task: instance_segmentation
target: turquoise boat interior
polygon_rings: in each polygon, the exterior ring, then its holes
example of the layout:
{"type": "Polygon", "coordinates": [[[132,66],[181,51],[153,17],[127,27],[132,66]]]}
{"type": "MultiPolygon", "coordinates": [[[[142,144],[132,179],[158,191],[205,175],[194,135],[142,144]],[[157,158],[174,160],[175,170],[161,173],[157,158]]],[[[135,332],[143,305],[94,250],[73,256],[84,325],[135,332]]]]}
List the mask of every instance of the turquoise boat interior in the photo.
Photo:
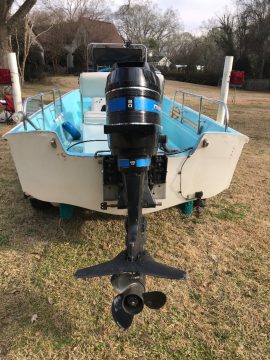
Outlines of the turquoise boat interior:
{"type": "MultiPolygon", "coordinates": [[[[21,123],[12,130],[9,134],[14,134],[24,132],[28,133],[38,131],[53,132],[58,139],[67,155],[74,156],[94,156],[100,152],[105,155],[110,153],[107,137],[104,133],[104,126],[106,123],[106,113],[104,105],[105,98],[82,97],[80,89],[76,89],[65,94],[57,98],[52,102],[42,107],[38,104],[38,110],[30,114],[27,108],[26,109],[30,122],[26,121],[21,123]],[[71,127],[79,132],[79,136],[74,139],[73,133],[64,127],[67,122],[71,127]],[[90,111],[94,101],[101,104],[99,111],[90,111]]],[[[173,100],[163,96],[162,105],[162,133],[168,136],[167,147],[171,150],[176,151],[170,156],[185,156],[196,147],[202,137],[206,133],[221,133],[240,134],[231,128],[217,122],[211,118],[196,111],[173,100]]],[[[30,97],[29,106],[32,100],[30,97]]]]}

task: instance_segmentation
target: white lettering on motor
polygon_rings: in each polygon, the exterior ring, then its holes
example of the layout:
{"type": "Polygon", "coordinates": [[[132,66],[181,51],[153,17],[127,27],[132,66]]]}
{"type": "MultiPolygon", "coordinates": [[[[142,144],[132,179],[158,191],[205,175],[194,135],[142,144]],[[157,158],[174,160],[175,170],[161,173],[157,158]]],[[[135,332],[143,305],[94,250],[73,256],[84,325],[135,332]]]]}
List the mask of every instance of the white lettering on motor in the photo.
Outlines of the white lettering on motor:
{"type": "Polygon", "coordinates": [[[154,109],[160,111],[161,111],[161,107],[159,105],[155,104],[154,105],[154,109]]]}

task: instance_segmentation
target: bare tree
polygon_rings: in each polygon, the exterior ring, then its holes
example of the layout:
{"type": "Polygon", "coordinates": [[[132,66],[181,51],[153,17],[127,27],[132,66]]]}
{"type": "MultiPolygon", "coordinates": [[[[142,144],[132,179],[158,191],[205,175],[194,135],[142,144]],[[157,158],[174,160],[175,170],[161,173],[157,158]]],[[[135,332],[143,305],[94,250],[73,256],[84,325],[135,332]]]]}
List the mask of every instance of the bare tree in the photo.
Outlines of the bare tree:
{"type": "Polygon", "coordinates": [[[19,70],[21,78],[21,83],[23,84],[25,76],[25,71],[26,63],[28,59],[30,51],[33,46],[40,47],[39,38],[50,30],[55,25],[51,21],[46,23],[42,26],[36,27],[37,23],[40,18],[39,13],[37,12],[33,14],[28,14],[23,20],[22,24],[16,27],[13,37],[15,38],[17,56],[18,60],[19,70]]]}
{"type": "MultiPolygon", "coordinates": [[[[217,19],[220,25],[214,27],[209,31],[208,35],[214,37],[215,40],[219,48],[223,50],[225,55],[235,55],[235,64],[239,69],[247,71],[253,76],[263,78],[267,64],[267,60],[270,56],[270,0],[236,0],[237,8],[234,14],[227,13],[217,19]]],[[[270,73],[269,63],[268,65],[268,72],[270,73]]]]}
{"type": "Polygon", "coordinates": [[[169,42],[171,38],[180,31],[182,30],[182,25],[177,12],[171,9],[168,9],[163,12],[154,3],[147,1],[132,3],[130,2],[126,5],[121,6],[115,14],[116,22],[118,29],[125,39],[133,42],[142,43],[148,46],[154,43],[158,46],[160,52],[164,45],[169,42]]]}
{"type": "Polygon", "coordinates": [[[45,60],[47,64],[51,65],[54,73],[57,73],[61,59],[66,57],[67,53],[65,46],[72,43],[77,26],[76,27],[76,22],[57,21],[57,18],[54,18],[56,22],[52,27],[51,18],[47,18],[46,22],[46,12],[45,14],[45,19],[42,25],[36,27],[35,31],[39,33],[38,39],[42,45],[44,49],[45,55],[45,60]],[[56,39],[56,33],[57,35],[57,42],[56,39]]]}
{"type": "Polygon", "coordinates": [[[245,26],[246,30],[245,35],[246,46],[248,47],[248,51],[255,59],[256,74],[259,78],[263,78],[266,60],[270,55],[270,0],[238,0],[237,3],[242,17],[245,21],[241,21],[241,26],[245,26]]]}
{"type": "Polygon", "coordinates": [[[78,21],[81,17],[86,17],[97,20],[103,20],[110,15],[110,10],[107,5],[107,1],[101,0],[66,0],[63,4],[63,0],[44,0],[43,5],[45,9],[49,10],[54,17],[58,17],[59,20],[68,22],[73,21],[78,21]]]}
{"type": "Polygon", "coordinates": [[[216,39],[216,40],[219,45],[224,51],[225,54],[230,56],[234,56],[236,55],[235,44],[235,16],[229,13],[218,18],[219,24],[219,26],[215,29],[214,30],[214,34],[213,34],[216,39]]]}
{"type": "Polygon", "coordinates": [[[12,9],[15,4],[15,0],[1,0],[0,3],[0,66],[5,66],[7,65],[6,61],[6,57],[7,53],[11,50],[11,44],[10,37],[12,30],[30,11],[36,3],[37,0],[25,0],[19,5],[14,13],[12,13],[12,9]]]}
{"type": "Polygon", "coordinates": [[[43,0],[43,4],[39,10],[39,17],[43,27],[37,26],[34,29],[39,31],[46,28],[48,21],[55,23],[53,28],[40,36],[39,39],[45,51],[45,60],[48,65],[52,67],[55,73],[61,68],[66,66],[67,58],[69,59],[68,64],[70,64],[71,59],[75,54],[82,58],[82,62],[86,63],[86,47],[89,42],[101,42],[110,38],[111,29],[108,30],[104,23],[99,20],[106,20],[108,16],[109,12],[106,1],[98,0],[68,0],[64,2],[59,0],[43,0]],[[57,41],[55,41],[55,34],[57,34],[57,41]],[[79,51],[76,50],[80,47],[79,51]]]}
{"type": "Polygon", "coordinates": [[[170,45],[166,53],[168,57],[178,64],[188,64],[190,59],[190,54],[191,54],[193,50],[194,44],[196,40],[195,36],[188,32],[182,32],[184,33],[178,34],[174,37],[170,43],[170,45]]]}

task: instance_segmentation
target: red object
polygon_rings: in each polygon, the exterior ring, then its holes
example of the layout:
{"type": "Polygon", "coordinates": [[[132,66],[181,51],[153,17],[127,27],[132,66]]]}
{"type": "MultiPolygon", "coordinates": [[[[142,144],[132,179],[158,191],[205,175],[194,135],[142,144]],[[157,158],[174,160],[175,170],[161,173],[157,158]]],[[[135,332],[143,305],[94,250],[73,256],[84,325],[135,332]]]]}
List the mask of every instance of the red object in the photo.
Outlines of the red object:
{"type": "Polygon", "coordinates": [[[11,84],[11,77],[10,70],[8,69],[0,69],[0,84],[5,84],[3,85],[10,84],[11,84]]]}
{"type": "Polygon", "coordinates": [[[7,95],[9,94],[4,95],[4,100],[0,100],[0,110],[1,108],[4,110],[5,114],[5,120],[7,124],[12,123],[12,115],[14,114],[15,110],[13,98],[13,95],[7,95]]]}
{"type": "Polygon", "coordinates": [[[6,107],[5,105],[6,111],[7,111],[11,113],[14,113],[15,111],[14,103],[13,99],[13,95],[10,95],[6,94],[5,96],[4,94],[4,99],[6,102],[6,107]]]}
{"type": "Polygon", "coordinates": [[[236,86],[242,86],[244,82],[245,76],[245,72],[243,71],[233,70],[231,73],[230,80],[230,84],[236,86]]]}

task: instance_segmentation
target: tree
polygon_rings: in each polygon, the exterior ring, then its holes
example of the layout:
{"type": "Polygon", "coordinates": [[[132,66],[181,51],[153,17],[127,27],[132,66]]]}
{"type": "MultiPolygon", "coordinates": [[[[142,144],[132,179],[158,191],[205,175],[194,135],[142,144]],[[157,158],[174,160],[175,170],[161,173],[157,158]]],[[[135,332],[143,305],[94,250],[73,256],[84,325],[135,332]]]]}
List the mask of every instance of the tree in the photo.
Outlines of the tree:
{"type": "Polygon", "coordinates": [[[63,0],[43,0],[43,6],[54,18],[58,18],[59,21],[74,22],[79,20],[84,17],[85,17],[97,20],[103,20],[110,16],[110,10],[107,5],[107,1],[101,0],[66,0],[63,4],[63,0]]]}
{"type": "Polygon", "coordinates": [[[148,47],[153,44],[157,47],[159,52],[161,52],[174,36],[182,30],[182,25],[179,17],[176,11],[171,9],[164,10],[164,12],[157,7],[157,5],[150,1],[143,1],[143,2],[131,4],[131,1],[126,5],[122,5],[115,14],[116,24],[120,32],[125,39],[134,43],[140,43],[144,44],[148,47]]]}
{"type": "Polygon", "coordinates": [[[37,12],[33,14],[27,14],[21,23],[17,25],[12,35],[12,38],[15,38],[15,46],[12,47],[16,50],[18,61],[18,65],[21,78],[22,86],[25,78],[25,73],[26,63],[32,47],[41,48],[41,46],[38,40],[43,35],[51,29],[55,25],[51,22],[47,23],[44,28],[39,27],[35,29],[35,26],[40,19],[39,13],[37,12]]]}
{"type": "Polygon", "coordinates": [[[174,63],[179,64],[187,64],[190,52],[191,52],[193,47],[193,43],[195,39],[195,36],[188,32],[183,32],[183,33],[175,35],[170,43],[170,45],[166,52],[167,55],[174,63]]]}
{"type": "Polygon", "coordinates": [[[58,72],[61,61],[67,57],[67,51],[64,46],[71,44],[77,29],[77,23],[73,22],[58,21],[55,19],[56,23],[52,25],[49,17],[48,20],[49,22],[44,21],[42,25],[36,26],[35,31],[40,34],[39,39],[44,49],[45,55],[45,60],[46,64],[52,67],[54,73],[58,72]],[[55,34],[57,34],[57,41],[55,41],[55,34]]]}
{"type": "MultiPolygon", "coordinates": [[[[265,69],[266,61],[270,54],[270,0],[238,0],[237,2],[239,9],[239,11],[242,15],[242,19],[245,19],[244,26],[245,24],[247,47],[248,47],[249,55],[253,57],[254,74],[258,76],[259,78],[263,78],[265,69]]],[[[240,24],[243,25],[243,22],[240,24]]]]}
{"type": "Polygon", "coordinates": [[[40,40],[45,50],[45,55],[47,63],[52,66],[54,73],[58,70],[60,65],[64,63],[68,53],[76,55],[76,66],[85,68],[86,64],[86,47],[89,42],[103,42],[104,36],[108,38],[107,30],[102,28],[98,21],[105,20],[110,16],[110,11],[107,5],[107,0],[66,0],[63,4],[63,0],[43,0],[43,11],[40,12],[41,17],[49,14],[49,18],[56,22],[52,30],[41,36],[40,40]],[[58,33],[57,42],[55,42],[55,33],[58,33]],[[97,29],[98,28],[99,36],[97,37],[97,29]]]}
{"type": "Polygon", "coordinates": [[[0,66],[7,66],[6,55],[11,49],[11,42],[10,37],[12,30],[30,11],[36,3],[37,0],[25,0],[17,7],[15,12],[12,13],[13,6],[17,5],[15,0],[1,0],[0,3],[0,66]]]}
{"type": "Polygon", "coordinates": [[[208,38],[213,37],[219,49],[223,51],[224,55],[233,55],[235,58],[234,67],[239,70],[244,70],[248,74],[254,77],[263,78],[270,71],[268,59],[270,55],[270,0],[235,0],[237,8],[233,14],[227,13],[217,19],[218,25],[212,27],[207,34],[208,38]]]}
{"type": "Polygon", "coordinates": [[[216,28],[212,29],[213,33],[213,37],[214,36],[217,43],[220,47],[224,51],[225,55],[231,56],[235,56],[236,53],[235,48],[235,17],[232,15],[228,13],[229,14],[224,14],[223,16],[218,18],[219,26],[216,28]]]}

